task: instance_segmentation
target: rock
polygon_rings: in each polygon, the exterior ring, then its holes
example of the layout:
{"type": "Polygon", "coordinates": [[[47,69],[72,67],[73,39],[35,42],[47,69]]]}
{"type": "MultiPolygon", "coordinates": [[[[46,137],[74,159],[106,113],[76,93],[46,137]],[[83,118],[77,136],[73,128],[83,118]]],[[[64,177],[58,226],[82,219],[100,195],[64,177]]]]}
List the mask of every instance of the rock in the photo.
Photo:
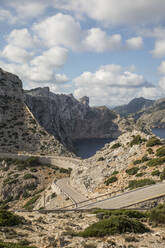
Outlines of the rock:
{"type": "Polygon", "coordinates": [[[55,136],[58,140],[71,149],[73,149],[73,142],[80,139],[99,138],[115,138],[119,136],[120,132],[118,126],[115,122],[117,115],[106,107],[97,107],[93,108],[89,106],[89,98],[85,96],[78,101],[74,98],[72,94],[68,95],[60,94],[62,95],[55,94],[49,91],[47,87],[45,88],[37,88],[29,91],[25,91],[24,96],[25,102],[33,114],[40,124],[42,126],[50,133],[55,136]]]}
{"type": "MultiPolygon", "coordinates": [[[[21,80],[17,76],[7,72],[0,69],[0,152],[3,153],[11,152],[12,153],[23,152],[34,153],[66,155],[72,156],[62,144],[45,130],[38,122],[25,104],[21,80]]],[[[45,94],[49,90],[44,90],[45,94]]]]}

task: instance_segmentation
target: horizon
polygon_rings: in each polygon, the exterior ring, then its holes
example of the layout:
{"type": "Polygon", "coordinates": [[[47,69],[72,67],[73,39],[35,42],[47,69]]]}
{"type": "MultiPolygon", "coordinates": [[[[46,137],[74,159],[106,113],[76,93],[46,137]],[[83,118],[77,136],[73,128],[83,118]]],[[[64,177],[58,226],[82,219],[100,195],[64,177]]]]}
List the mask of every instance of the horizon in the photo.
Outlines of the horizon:
{"type": "Polygon", "coordinates": [[[49,87],[52,92],[56,94],[73,94],[76,100],[84,96],[88,96],[92,106],[99,106],[103,105],[116,106],[126,104],[135,98],[143,97],[147,99],[155,100],[165,97],[165,18],[164,14],[165,4],[163,0],[154,1],[154,0],[145,1],[140,0],[136,3],[131,0],[124,0],[122,3],[118,0],[52,0],[45,1],[43,0],[13,0],[12,2],[8,0],[1,0],[0,21],[1,38],[0,39],[0,67],[5,70],[15,74],[19,76],[23,83],[23,89],[28,89],[40,87],[49,87]]]}

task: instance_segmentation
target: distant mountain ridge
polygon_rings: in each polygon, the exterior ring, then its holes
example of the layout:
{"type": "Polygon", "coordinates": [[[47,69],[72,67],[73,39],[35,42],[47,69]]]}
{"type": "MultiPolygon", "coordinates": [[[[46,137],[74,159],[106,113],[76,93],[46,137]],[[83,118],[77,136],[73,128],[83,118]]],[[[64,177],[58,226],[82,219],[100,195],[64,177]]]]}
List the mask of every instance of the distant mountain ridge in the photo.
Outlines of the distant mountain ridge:
{"type": "Polygon", "coordinates": [[[129,102],[130,103],[124,105],[118,106],[112,109],[117,113],[121,115],[119,116],[126,116],[130,114],[133,114],[139,111],[145,110],[146,109],[152,105],[153,105],[155,101],[153,100],[146,99],[142,97],[138,98],[135,98],[129,102]]]}

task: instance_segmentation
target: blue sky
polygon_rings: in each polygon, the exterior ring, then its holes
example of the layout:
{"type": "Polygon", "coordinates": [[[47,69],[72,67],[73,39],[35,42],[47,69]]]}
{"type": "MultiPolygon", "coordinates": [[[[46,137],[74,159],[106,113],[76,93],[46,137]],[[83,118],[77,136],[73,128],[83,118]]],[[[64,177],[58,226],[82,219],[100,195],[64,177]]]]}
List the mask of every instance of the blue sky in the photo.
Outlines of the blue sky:
{"type": "Polygon", "coordinates": [[[138,0],[136,1],[128,0],[31,0],[0,0],[0,67],[17,75],[21,78],[25,89],[49,86],[52,91],[59,94],[64,93],[68,94],[72,93],[77,99],[85,95],[89,96],[91,105],[106,105],[113,106],[127,103],[133,98],[142,96],[146,98],[155,99],[164,97],[165,83],[165,0],[138,0]]]}

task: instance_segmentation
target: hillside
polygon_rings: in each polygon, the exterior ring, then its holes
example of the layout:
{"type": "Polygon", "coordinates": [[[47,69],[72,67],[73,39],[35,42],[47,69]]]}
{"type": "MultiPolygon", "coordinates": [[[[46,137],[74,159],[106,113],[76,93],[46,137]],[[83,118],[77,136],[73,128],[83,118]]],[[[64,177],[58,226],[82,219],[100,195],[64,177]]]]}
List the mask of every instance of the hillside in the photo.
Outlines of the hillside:
{"type": "Polygon", "coordinates": [[[19,152],[24,152],[42,154],[59,154],[71,155],[63,145],[44,129],[37,121],[24,103],[24,99],[21,80],[16,76],[10,73],[4,71],[0,68],[0,152],[10,152],[14,153],[19,152]]]}
{"type": "Polygon", "coordinates": [[[146,109],[150,106],[154,104],[154,101],[152,100],[146,99],[142,97],[138,98],[135,98],[128,103],[129,104],[118,106],[112,109],[117,113],[121,115],[119,116],[126,116],[130,114],[134,114],[135,113],[146,109]]]}

